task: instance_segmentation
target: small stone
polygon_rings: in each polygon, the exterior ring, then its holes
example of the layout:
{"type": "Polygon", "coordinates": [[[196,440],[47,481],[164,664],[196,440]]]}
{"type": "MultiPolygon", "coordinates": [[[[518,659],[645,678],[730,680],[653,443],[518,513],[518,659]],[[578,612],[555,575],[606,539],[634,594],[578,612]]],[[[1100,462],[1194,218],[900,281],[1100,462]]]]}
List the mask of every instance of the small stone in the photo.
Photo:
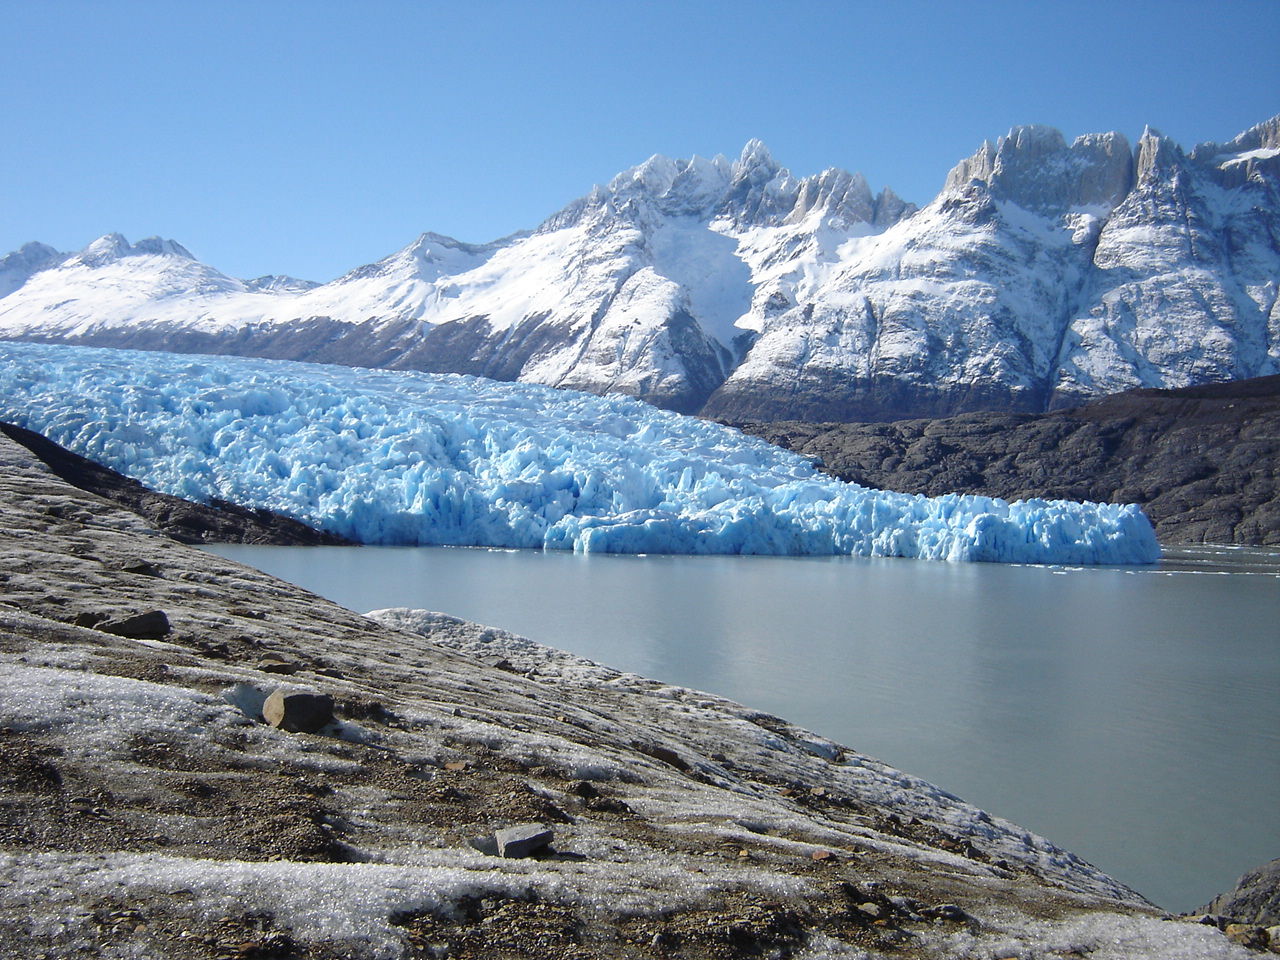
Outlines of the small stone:
{"type": "Polygon", "coordinates": [[[273,674],[293,675],[299,670],[298,665],[275,655],[268,655],[259,660],[255,668],[260,671],[273,674]]]}
{"type": "Polygon", "coordinates": [[[827,796],[828,792],[827,788],[819,786],[815,786],[810,789],[810,794],[815,797],[823,797],[827,796]]]}
{"type": "Polygon", "coordinates": [[[872,902],[865,902],[857,906],[857,910],[864,915],[873,919],[877,919],[881,916],[882,910],[880,906],[872,902]]]}
{"type": "Polygon", "coordinates": [[[835,857],[834,852],[827,850],[815,850],[811,855],[811,859],[817,862],[823,862],[831,860],[835,857]]]}
{"type": "Polygon", "coordinates": [[[597,796],[586,800],[585,805],[587,809],[598,812],[614,814],[633,814],[632,808],[622,800],[612,797],[597,796]]]}
{"type": "Polygon", "coordinates": [[[652,758],[667,764],[683,772],[691,770],[689,763],[673,750],[664,746],[633,741],[631,746],[640,752],[652,758]]]}
{"type": "Polygon", "coordinates": [[[95,627],[100,631],[132,639],[160,639],[169,634],[172,629],[166,614],[159,610],[154,610],[122,618],[105,620],[95,627]]]}
{"type": "Polygon", "coordinates": [[[123,572],[152,577],[160,577],[161,573],[155,565],[149,562],[140,560],[128,561],[121,564],[120,569],[123,572]]]}
{"type": "Polygon", "coordinates": [[[957,904],[945,903],[926,908],[921,911],[924,916],[940,921],[961,923],[969,921],[971,917],[962,909],[957,904]]]}
{"type": "Polygon", "coordinates": [[[463,760],[447,761],[443,766],[444,770],[452,772],[459,772],[468,770],[471,762],[463,760]]]}
{"type": "Polygon", "coordinates": [[[750,858],[750,851],[744,848],[739,850],[738,853],[739,858],[750,858]]]}
{"type": "Polygon", "coordinates": [[[510,672],[514,672],[514,668],[511,662],[507,658],[499,656],[489,656],[481,659],[482,663],[492,668],[510,672]]]}
{"type": "Polygon", "coordinates": [[[517,858],[526,857],[548,846],[553,838],[553,831],[542,824],[530,823],[516,826],[497,831],[494,835],[497,845],[499,856],[506,858],[517,858]]]}
{"type": "Polygon", "coordinates": [[[263,703],[263,716],[267,723],[274,727],[291,732],[303,732],[314,733],[333,721],[333,699],[327,695],[276,690],[263,703]]]}
{"type": "Polygon", "coordinates": [[[588,781],[582,780],[577,780],[569,785],[568,792],[579,797],[586,799],[594,799],[600,796],[598,789],[588,781]]]}
{"type": "Polygon", "coordinates": [[[1224,932],[1227,938],[1233,942],[1251,949],[1267,949],[1269,945],[1269,940],[1267,928],[1253,924],[1231,923],[1226,926],[1224,932]]]}
{"type": "Polygon", "coordinates": [[[1269,939],[1269,947],[1272,953],[1280,953],[1280,925],[1267,927],[1266,931],[1269,939]]]}

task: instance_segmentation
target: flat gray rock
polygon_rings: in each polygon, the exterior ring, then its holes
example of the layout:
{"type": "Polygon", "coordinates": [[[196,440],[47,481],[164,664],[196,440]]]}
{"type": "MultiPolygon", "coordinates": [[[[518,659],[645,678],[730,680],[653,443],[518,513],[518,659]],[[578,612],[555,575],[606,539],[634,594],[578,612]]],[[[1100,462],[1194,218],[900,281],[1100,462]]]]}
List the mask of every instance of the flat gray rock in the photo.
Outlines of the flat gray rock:
{"type": "Polygon", "coordinates": [[[170,633],[171,627],[167,615],[158,609],[131,616],[104,621],[97,626],[98,630],[118,636],[134,639],[161,639],[170,633]]]}
{"type": "Polygon", "coordinates": [[[553,831],[543,824],[531,823],[516,826],[497,831],[494,835],[499,856],[506,858],[520,858],[529,856],[548,846],[553,838],[553,831]]]}

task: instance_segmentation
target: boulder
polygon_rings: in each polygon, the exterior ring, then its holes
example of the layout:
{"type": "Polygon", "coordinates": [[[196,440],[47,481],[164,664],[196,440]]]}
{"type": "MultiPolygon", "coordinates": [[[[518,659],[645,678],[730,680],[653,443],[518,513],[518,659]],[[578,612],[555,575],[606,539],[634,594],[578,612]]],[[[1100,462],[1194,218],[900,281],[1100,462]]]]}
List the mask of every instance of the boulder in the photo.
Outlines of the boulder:
{"type": "Polygon", "coordinates": [[[171,627],[166,614],[158,609],[122,618],[106,620],[97,625],[96,629],[115,635],[133,639],[161,639],[170,633],[171,627]]]}
{"type": "Polygon", "coordinates": [[[328,695],[278,689],[265,699],[262,710],[265,721],[272,726],[291,732],[316,732],[334,720],[334,701],[328,695]]]}
{"type": "Polygon", "coordinates": [[[529,856],[548,846],[553,838],[553,831],[542,824],[530,823],[516,826],[497,831],[494,835],[499,856],[506,858],[519,858],[529,856]]]}
{"type": "Polygon", "coordinates": [[[1227,925],[1224,932],[1227,938],[1233,942],[1251,949],[1260,950],[1267,949],[1269,941],[1267,929],[1261,926],[1250,924],[1232,923],[1227,925]]]}
{"type": "Polygon", "coordinates": [[[1280,924],[1280,858],[1276,858],[1245,874],[1238,882],[1234,889],[1215,898],[1206,908],[1207,912],[1226,916],[1241,922],[1266,926],[1280,924]]]}
{"type": "Polygon", "coordinates": [[[158,578],[162,576],[160,570],[153,564],[147,561],[139,560],[125,561],[121,563],[119,569],[123,572],[158,578]]]}
{"type": "Polygon", "coordinates": [[[276,674],[292,675],[298,671],[298,665],[273,654],[268,654],[257,663],[256,667],[259,671],[276,674]]]}

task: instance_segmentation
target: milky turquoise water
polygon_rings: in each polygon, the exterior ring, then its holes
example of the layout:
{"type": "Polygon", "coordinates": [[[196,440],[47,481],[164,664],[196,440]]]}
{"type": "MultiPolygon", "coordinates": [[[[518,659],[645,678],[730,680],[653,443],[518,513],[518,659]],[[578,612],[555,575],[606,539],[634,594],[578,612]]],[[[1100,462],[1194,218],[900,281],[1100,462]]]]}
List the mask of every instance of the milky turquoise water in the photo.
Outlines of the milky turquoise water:
{"type": "Polygon", "coordinates": [[[928,780],[1071,849],[1169,910],[1190,910],[1233,884],[1243,871],[1280,854],[1280,551],[1210,550],[1180,552],[1155,568],[1062,568],[842,558],[611,556],[453,548],[298,548],[226,546],[216,550],[362,611],[388,606],[425,607],[504,628],[618,668],[714,692],[787,718],[928,780]]]}

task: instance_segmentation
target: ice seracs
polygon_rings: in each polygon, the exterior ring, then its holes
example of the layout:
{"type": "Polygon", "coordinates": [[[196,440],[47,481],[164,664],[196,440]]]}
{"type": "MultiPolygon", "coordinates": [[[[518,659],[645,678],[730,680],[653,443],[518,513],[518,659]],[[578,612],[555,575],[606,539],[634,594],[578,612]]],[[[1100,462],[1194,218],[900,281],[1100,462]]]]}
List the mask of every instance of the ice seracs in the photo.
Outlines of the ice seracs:
{"type": "Polygon", "coordinates": [[[0,419],[11,420],[167,493],[272,509],[363,543],[476,545],[634,553],[831,554],[1044,563],[1148,563],[1160,555],[1151,526],[1135,506],[1037,501],[1008,503],[990,498],[952,495],[931,499],[860,488],[817,474],[810,461],[718,424],[659,410],[640,401],[460,377],[34,344],[2,344],[0,356],[0,419]]]}

